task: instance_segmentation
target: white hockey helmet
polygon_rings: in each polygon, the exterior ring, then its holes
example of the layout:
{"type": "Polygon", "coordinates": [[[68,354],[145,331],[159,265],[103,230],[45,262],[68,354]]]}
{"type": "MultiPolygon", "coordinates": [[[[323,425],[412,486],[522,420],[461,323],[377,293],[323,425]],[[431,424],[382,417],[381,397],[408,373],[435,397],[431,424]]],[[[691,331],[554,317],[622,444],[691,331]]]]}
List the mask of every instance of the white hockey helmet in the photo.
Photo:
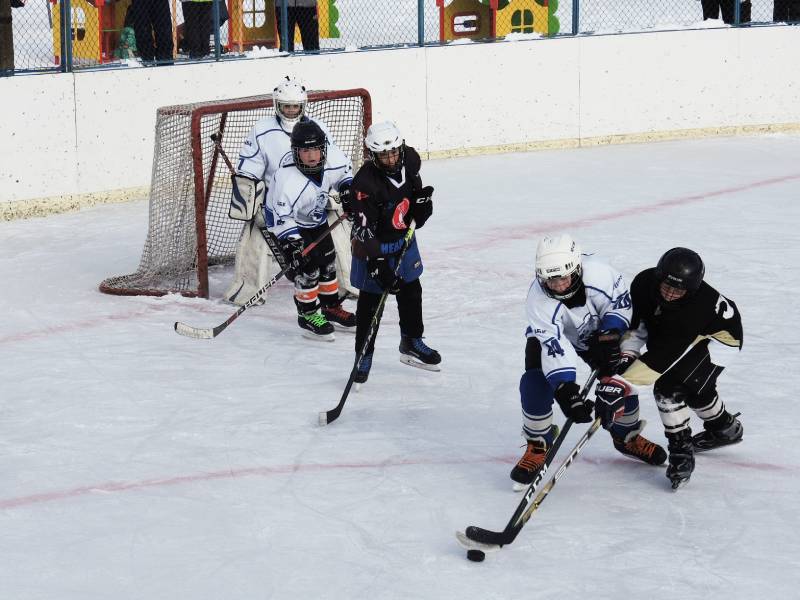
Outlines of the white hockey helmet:
{"type": "Polygon", "coordinates": [[[580,288],[582,281],[581,249],[569,234],[559,234],[551,237],[544,237],[539,243],[537,247],[535,267],[537,278],[544,292],[559,300],[566,300],[575,295],[580,288]],[[548,285],[548,280],[564,278],[571,278],[567,287],[562,289],[556,290],[548,285]]]}
{"type": "Polygon", "coordinates": [[[304,115],[307,102],[307,94],[306,89],[299,81],[286,76],[284,81],[282,81],[273,89],[273,99],[276,116],[279,120],[287,125],[290,129],[304,115]],[[300,111],[296,114],[287,114],[284,112],[283,105],[299,105],[300,111]]]}
{"type": "Polygon", "coordinates": [[[367,133],[365,140],[365,144],[375,165],[383,170],[391,173],[398,172],[402,167],[404,163],[405,143],[401,133],[394,123],[387,121],[372,124],[367,133]],[[381,158],[386,158],[389,152],[396,149],[400,151],[397,161],[393,163],[384,162],[381,158]]]}

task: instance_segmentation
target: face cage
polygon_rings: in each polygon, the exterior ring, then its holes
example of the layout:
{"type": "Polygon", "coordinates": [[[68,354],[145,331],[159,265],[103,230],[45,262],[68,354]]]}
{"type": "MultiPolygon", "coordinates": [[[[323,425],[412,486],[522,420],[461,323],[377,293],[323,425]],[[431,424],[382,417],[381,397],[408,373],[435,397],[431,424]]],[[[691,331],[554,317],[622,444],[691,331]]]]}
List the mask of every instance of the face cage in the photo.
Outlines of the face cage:
{"type": "Polygon", "coordinates": [[[381,170],[389,174],[398,174],[404,165],[405,153],[405,144],[403,143],[397,148],[399,151],[398,160],[394,167],[390,168],[385,166],[379,159],[378,154],[381,152],[394,150],[395,148],[379,151],[369,150],[372,161],[381,170]]]}
{"type": "Polygon", "coordinates": [[[661,307],[666,310],[676,310],[687,304],[690,299],[695,293],[697,290],[693,290],[688,288],[684,288],[673,285],[665,279],[659,279],[656,284],[655,291],[656,300],[661,307]],[[672,300],[666,300],[661,292],[661,285],[665,283],[675,289],[683,289],[686,293],[679,298],[672,300]]]}
{"type": "Polygon", "coordinates": [[[320,152],[320,161],[315,167],[309,167],[301,161],[299,153],[300,147],[292,147],[292,152],[295,165],[301,172],[308,175],[315,174],[322,172],[325,163],[326,155],[325,146],[312,146],[307,149],[319,148],[320,152]]]}
{"type": "Polygon", "coordinates": [[[569,274],[572,278],[571,282],[567,289],[562,292],[556,292],[547,286],[546,280],[541,278],[537,275],[537,279],[543,291],[549,296],[560,301],[568,300],[578,292],[582,283],[582,267],[578,266],[576,270],[569,274]]]}
{"type": "Polygon", "coordinates": [[[277,101],[275,104],[275,114],[279,121],[291,126],[295,124],[305,115],[306,101],[299,102],[287,101],[277,101]],[[295,104],[300,106],[300,111],[296,117],[290,118],[284,115],[281,107],[285,104],[295,104]]]}

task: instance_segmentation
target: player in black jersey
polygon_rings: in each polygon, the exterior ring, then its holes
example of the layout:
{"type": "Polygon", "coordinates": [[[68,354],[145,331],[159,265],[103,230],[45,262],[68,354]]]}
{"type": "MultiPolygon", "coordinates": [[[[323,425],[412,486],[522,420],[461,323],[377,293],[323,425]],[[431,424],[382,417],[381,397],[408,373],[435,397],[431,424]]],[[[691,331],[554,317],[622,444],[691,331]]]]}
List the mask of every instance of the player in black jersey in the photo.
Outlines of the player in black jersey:
{"type": "Polygon", "coordinates": [[[705,272],[703,261],[695,251],[680,247],[671,249],[662,256],[656,267],[644,270],[635,277],[631,286],[633,313],[630,331],[622,343],[623,358],[620,372],[624,371],[626,379],[635,384],[654,384],[653,391],[668,441],[669,465],[666,473],[675,489],[688,481],[694,468],[694,452],[707,450],[741,441],[744,430],[737,416],[728,412],[716,389],[717,378],[732,357],[740,351],[743,341],[741,316],[734,302],[722,295],[703,280],[705,272]],[[691,436],[689,408],[703,420],[704,432],[691,436]],[[638,355],[646,342],[647,352],[638,355]]]}
{"type": "MultiPolygon", "coordinates": [[[[351,283],[360,290],[356,313],[357,325],[355,348],[357,356],[366,341],[372,319],[384,291],[396,295],[401,333],[400,360],[407,364],[438,372],[441,358],[438,352],[428,347],[423,341],[422,290],[419,280],[423,267],[415,235],[411,240],[407,252],[398,266],[397,260],[403,248],[406,231],[413,218],[417,229],[421,228],[432,214],[432,186],[422,186],[420,174],[421,159],[415,149],[406,145],[399,131],[393,123],[383,122],[370,126],[365,142],[372,159],[363,164],[354,178],[350,194],[342,199],[343,207],[353,218],[351,283]]],[[[374,346],[374,335],[358,368],[355,383],[366,382],[370,370],[374,346]]]]}

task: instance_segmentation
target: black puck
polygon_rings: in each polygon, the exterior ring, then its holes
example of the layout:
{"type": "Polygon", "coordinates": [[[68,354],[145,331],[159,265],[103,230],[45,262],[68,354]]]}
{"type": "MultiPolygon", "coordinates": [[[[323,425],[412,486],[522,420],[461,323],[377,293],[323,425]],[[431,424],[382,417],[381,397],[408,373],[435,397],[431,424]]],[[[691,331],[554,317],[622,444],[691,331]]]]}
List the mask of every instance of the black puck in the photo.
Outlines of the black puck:
{"type": "Polygon", "coordinates": [[[478,549],[471,549],[467,551],[467,557],[470,561],[477,562],[482,562],[485,558],[485,553],[478,549]]]}

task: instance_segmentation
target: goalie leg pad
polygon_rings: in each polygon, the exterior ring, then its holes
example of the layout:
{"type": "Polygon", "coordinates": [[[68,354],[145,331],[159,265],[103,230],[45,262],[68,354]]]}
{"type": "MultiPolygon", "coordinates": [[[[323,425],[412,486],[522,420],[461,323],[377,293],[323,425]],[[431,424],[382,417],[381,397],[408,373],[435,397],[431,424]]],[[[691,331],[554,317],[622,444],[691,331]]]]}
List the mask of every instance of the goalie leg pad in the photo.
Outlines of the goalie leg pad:
{"type": "Polygon", "coordinates": [[[260,219],[258,214],[255,219],[244,226],[235,258],[235,273],[234,278],[224,295],[227,300],[238,305],[243,305],[280,270],[259,229],[258,223],[260,219]]]}

